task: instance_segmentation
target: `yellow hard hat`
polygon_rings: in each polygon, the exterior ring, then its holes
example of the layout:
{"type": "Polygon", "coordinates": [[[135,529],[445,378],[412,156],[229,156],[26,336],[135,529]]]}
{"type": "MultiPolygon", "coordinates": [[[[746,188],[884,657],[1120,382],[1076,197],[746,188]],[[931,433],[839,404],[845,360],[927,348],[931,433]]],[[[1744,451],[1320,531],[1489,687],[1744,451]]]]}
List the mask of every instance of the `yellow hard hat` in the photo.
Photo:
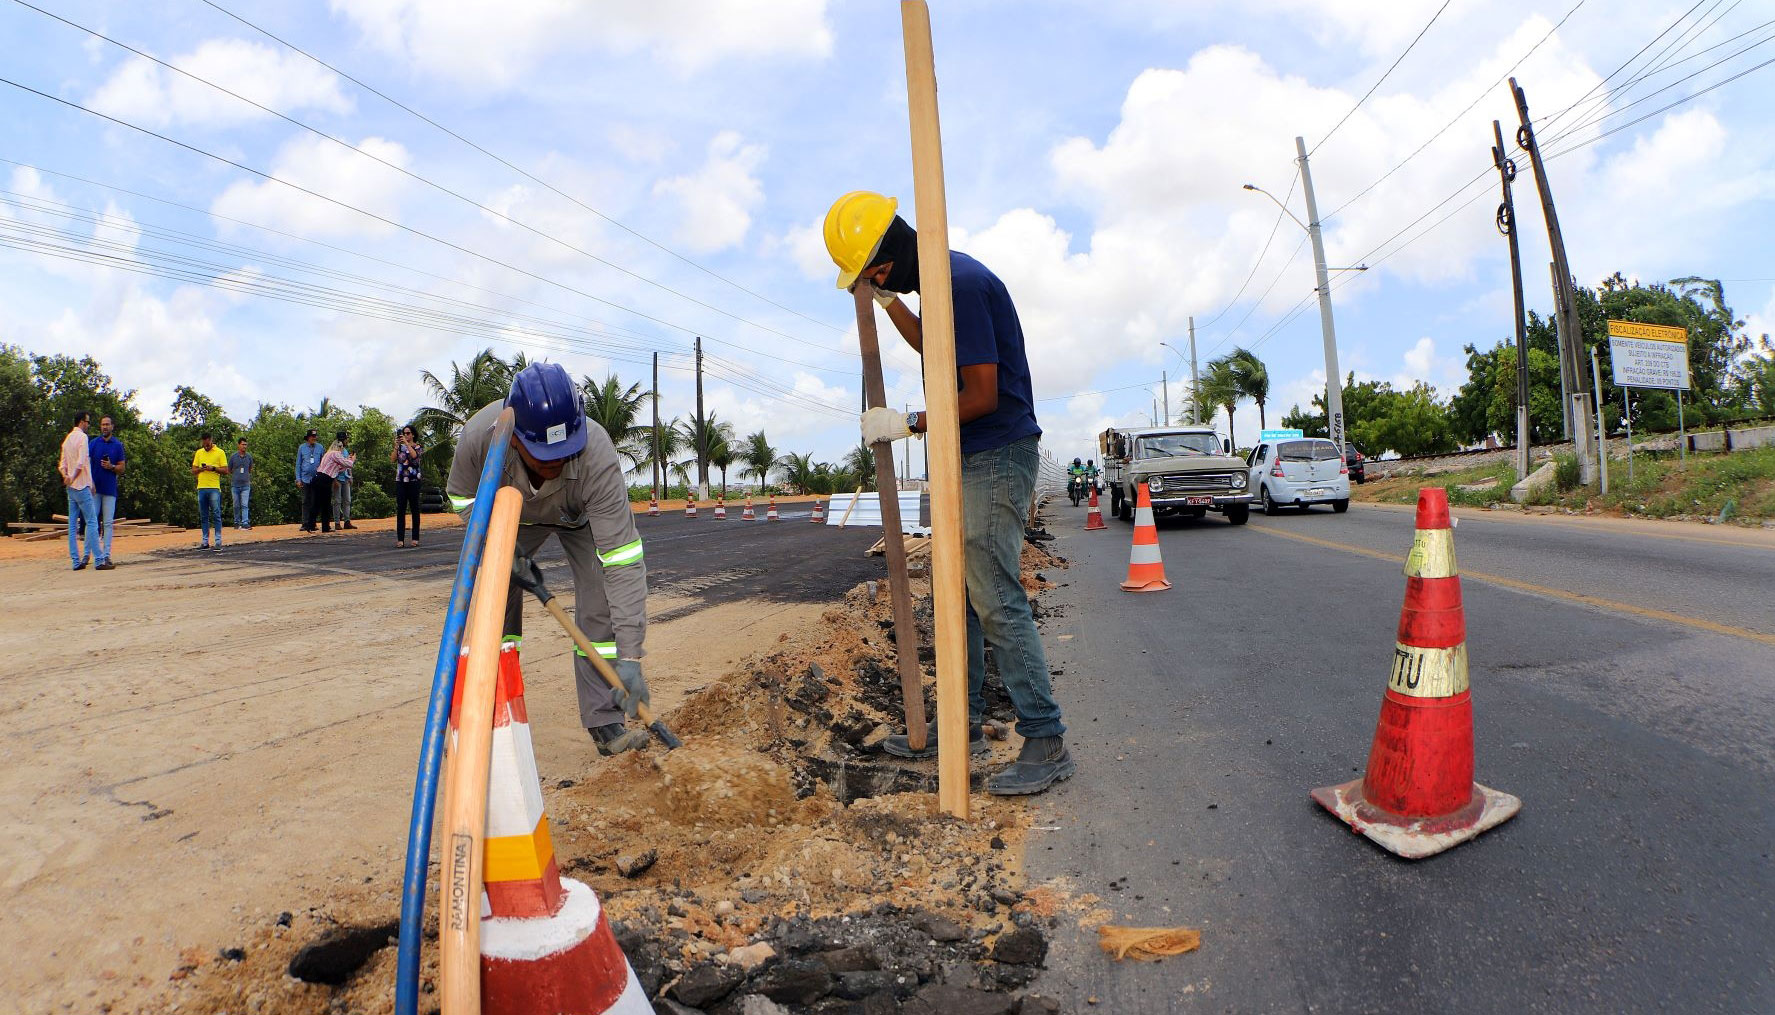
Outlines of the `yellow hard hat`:
{"type": "Polygon", "coordinates": [[[837,288],[849,289],[867,266],[897,213],[897,200],[874,192],[854,191],[842,196],[833,203],[826,216],[823,229],[825,243],[830,255],[840,270],[837,279],[837,288]]]}

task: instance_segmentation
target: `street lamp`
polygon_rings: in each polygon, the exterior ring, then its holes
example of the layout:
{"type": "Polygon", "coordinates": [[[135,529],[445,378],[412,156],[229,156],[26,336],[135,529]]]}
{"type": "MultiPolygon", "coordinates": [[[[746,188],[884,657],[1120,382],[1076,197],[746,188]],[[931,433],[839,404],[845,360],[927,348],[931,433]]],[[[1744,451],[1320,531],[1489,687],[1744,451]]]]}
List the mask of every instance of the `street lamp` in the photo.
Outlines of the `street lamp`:
{"type": "MultiPolygon", "coordinates": [[[[1189,401],[1190,407],[1190,419],[1192,426],[1200,423],[1196,388],[1199,384],[1195,352],[1193,318],[1192,316],[1190,331],[1190,353],[1187,360],[1191,370],[1192,383],[1189,401]]],[[[1168,349],[1183,359],[1185,355],[1174,346],[1167,342],[1161,340],[1160,345],[1168,349]]]]}
{"type": "Polygon", "coordinates": [[[1315,260],[1318,298],[1321,312],[1325,365],[1327,377],[1327,407],[1329,436],[1342,455],[1344,448],[1345,423],[1341,394],[1341,374],[1338,363],[1333,315],[1323,243],[1304,139],[1297,136],[1296,141],[1301,180],[1309,221],[1303,222],[1272,194],[1250,183],[1244,184],[1244,189],[1264,194],[1307,233],[1312,243],[1315,260]]]}

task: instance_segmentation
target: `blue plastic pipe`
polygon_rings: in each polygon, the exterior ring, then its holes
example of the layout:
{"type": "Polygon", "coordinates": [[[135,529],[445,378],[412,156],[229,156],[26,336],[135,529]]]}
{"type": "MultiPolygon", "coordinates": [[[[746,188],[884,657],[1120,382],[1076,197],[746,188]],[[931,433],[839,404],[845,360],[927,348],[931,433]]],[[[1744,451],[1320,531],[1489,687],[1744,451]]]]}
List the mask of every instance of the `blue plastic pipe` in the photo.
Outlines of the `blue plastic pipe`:
{"type": "Polygon", "coordinates": [[[426,895],[431,836],[446,728],[454,693],[457,666],[467,614],[483,552],[495,492],[502,483],[506,455],[513,424],[512,411],[508,408],[497,418],[461,546],[447,617],[439,646],[415,782],[402,894],[395,1005],[395,1015],[417,1015],[422,922],[426,895]]]}

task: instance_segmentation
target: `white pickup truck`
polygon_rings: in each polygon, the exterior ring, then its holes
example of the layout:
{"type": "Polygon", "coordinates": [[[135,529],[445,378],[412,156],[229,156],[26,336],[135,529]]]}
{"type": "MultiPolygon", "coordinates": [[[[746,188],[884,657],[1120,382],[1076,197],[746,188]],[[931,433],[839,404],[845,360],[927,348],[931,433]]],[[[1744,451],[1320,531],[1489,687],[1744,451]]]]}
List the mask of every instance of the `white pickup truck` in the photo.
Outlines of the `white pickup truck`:
{"type": "Polygon", "coordinates": [[[1219,436],[1211,427],[1184,425],[1133,429],[1109,429],[1100,434],[1100,451],[1104,464],[1103,477],[1110,491],[1112,513],[1123,520],[1132,520],[1138,483],[1147,482],[1155,516],[1186,515],[1202,518],[1210,511],[1221,512],[1231,524],[1240,525],[1248,521],[1252,496],[1248,488],[1249,471],[1245,462],[1231,454],[1229,441],[1219,436]]]}

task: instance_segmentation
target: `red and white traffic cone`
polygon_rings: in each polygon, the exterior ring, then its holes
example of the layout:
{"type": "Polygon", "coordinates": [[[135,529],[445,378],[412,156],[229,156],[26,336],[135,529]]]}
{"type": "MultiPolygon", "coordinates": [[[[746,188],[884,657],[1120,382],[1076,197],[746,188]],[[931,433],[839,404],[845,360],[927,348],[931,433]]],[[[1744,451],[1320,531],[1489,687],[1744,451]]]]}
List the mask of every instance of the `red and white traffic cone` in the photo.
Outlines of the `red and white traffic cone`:
{"type": "Polygon", "coordinates": [[[773,522],[780,520],[774,496],[773,494],[769,499],[767,508],[766,521],[773,522]]]}
{"type": "Polygon", "coordinates": [[[714,511],[714,520],[725,520],[727,516],[724,503],[724,497],[718,495],[717,501],[714,511]]]}
{"type": "MultiPolygon", "coordinates": [[[[485,890],[481,907],[481,978],[483,1010],[513,1015],[553,1015],[562,1011],[604,1015],[651,1015],[653,1010],[618,944],[593,890],[578,882],[560,877],[543,804],[525,706],[517,639],[509,638],[502,647],[495,693],[484,854],[485,890]]],[[[465,681],[458,679],[458,706],[465,681]]]]}
{"type": "Polygon", "coordinates": [[[1088,513],[1086,523],[1084,527],[1085,531],[1092,531],[1106,529],[1107,525],[1105,524],[1100,510],[1097,491],[1094,484],[1090,490],[1088,505],[1088,513]]]}
{"type": "Polygon", "coordinates": [[[1121,586],[1124,590],[1132,592],[1154,592],[1169,589],[1171,585],[1165,577],[1158,537],[1147,484],[1143,482],[1138,485],[1138,494],[1128,576],[1121,586]]]}
{"type": "Polygon", "coordinates": [[[1517,814],[1521,799],[1474,782],[1474,745],[1464,610],[1445,488],[1423,488],[1419,496],[1415,539],[1405,566],[1406,589],[1390,674],[1364,777],[1347,783],[1312,790],[1313,798],[1360,833],[1399,856],[1412,859],[1432,855],[1467,840],[1517,814]]]}
{"type": "Polygon", "coordinates": [[[752,497],[748,494],[741,518],[741,520],[757,520],[754,510],[752,497]]]}
{"type": "Polygon", "coordinates": [[[657,497],[650,497],[649,504],[649,509],[647,513],[649,517],[658,517],[660,513],[657,497]]]}
{"type": "Polygon", "coordinates": [[[694,493],[687,498],[685,513],[685,517],[693,519],[697,517],[697,504],[694,493]]]}
{"type": "Polygon", "coordinates": [[[816,500],[813,505],[812,516],[812,520],[814,524],[821,525],[825,524],[825,502],[816,500]]]}

